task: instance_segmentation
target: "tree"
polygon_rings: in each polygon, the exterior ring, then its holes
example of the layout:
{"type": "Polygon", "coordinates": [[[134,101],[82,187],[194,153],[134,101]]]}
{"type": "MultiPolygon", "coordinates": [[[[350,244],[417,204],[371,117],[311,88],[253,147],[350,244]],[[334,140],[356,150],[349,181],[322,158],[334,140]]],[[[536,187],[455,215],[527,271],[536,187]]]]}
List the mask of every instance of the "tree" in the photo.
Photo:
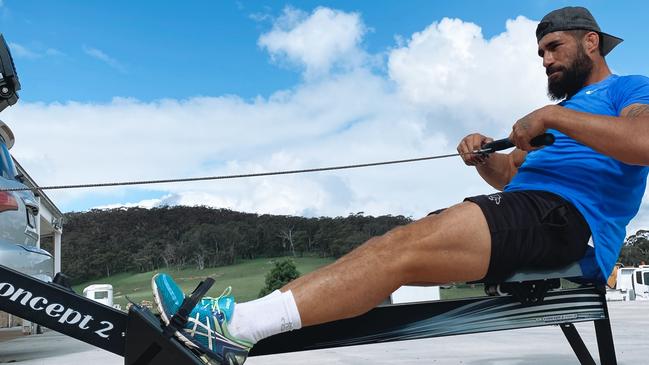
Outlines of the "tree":
{"type": "Polygon", "coordinates": [[[297,256],[296,255],[295,251],[294,236],[294,227],[290,226],[280,231],[279,236],[282,240],[282,246],[285,250],[286,246],[286,242],[289,246],[293,257],[297,256]]]}
{"type": "Polygon", "coordinates": [[[262,297],[282,287],[291,281],[299,277],[300,274],[295,265],[294,260],[286,259],[281,261],[275,262],[275,265],[271,271],[265,275],[265,287],[260,290],[259,297],[262,297]]]}
{"type": "MultiPolygon", "coordinates": [[[[411,222],[409,218],[398,216],[370,217],[357,212],[346,217],[328,217],[310,218],[289,216],[261,215],[204,207],[166,206],[152,209],[134,208],[122,208],[65,214],[65,232],[62,248],[62,270],[75,279],[76,283],[124,272],[144,272],[166,267],[188,267],[205,268],[233,264],[238,259],[252,259],[262,257],[317,255],[324,257],[333,256],[338,257],[350,251],[372,236],[383,234],[393,227],[411,222]]],[[[633,257],[639,255],[643,246],[633,247],[633,257]]]]}
{"type": "Polygon", "coordinates": [[[649,231],[645,230],[640,230],[635,234],[630,236],[626,239],[621,251],[619,261],[626,266],[633,266],[641,264],[642,262],[649,263],[649,231]]]}

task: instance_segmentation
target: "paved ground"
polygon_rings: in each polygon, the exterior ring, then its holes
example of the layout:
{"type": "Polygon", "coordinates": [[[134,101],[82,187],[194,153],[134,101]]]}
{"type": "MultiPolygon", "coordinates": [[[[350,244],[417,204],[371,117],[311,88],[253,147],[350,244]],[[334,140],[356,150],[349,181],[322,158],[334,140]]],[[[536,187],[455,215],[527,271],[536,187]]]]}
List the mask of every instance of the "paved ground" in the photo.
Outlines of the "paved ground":
{"type": "MultiPolygon", "coordinates": [[[[20,327],[14,327],[12,328],[0,328],[0,342],[10,340],[22,336],[22,328],[20,327]]],[[[1,349],[1,344],[0,347],[1,349]]]]}
{"type": "MultiPolygon", "coordinates": [[[[342,348],[250,358],[245,365],[272,365],[333,364],[356,365],[385,364],[422,364],[505,365],[546,365],[579,364],[558,326],[538,328],[410,341],[342,348]]],[[[122,358],[53,332],[37,336],[25,336],[0,343],[0,363],[12,363],[22,365],[62,365],[79,364],[106,365],[123,363],[122,358]]],[[[637,365],[649,363],[649,301],[613,302],[609,305],[617,356],[619,364],[637,365]]],[[[577,325],[585,343],[597,359],[595,334],[591,322],[577,325]]]]}

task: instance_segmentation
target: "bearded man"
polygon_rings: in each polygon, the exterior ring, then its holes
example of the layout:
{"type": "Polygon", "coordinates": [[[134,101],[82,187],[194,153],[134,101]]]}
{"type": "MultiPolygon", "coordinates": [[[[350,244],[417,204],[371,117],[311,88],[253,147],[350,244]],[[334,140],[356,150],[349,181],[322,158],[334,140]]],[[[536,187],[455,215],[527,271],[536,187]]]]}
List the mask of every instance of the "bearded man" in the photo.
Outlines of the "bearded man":
{"type": "MultiPolygon", "coordinates": [[[[192,311],[186,330],[175,333],[182,341],[216,359],[226,359],[234,364],[242,364],[250,347],[263,338],[293,329],[356,316],[369,311],[402,285],[413,283],[442,283],[479,280],[496,282],[523,268],[541,269],[558,268],[579,260],[585,280],[604,283],[615,263],[625,236],[625,227],[637,213],[645,190],[649,159],[649,79],[641,76],[620,76],[612,74],[604,57],[623,40],[602,32],[590,12],[582,7],[568,7],[548,13],[537,26],[538,55],[542,58],[548,79],[548,94],[559,103],[533,111],[516,122],[508,139],[518,147],[510,154],[471,154],[493,139],[479,134],[471,134],[462,140],[457,149],[466,164],[475,167],[484,181],[502,192],[466,198],[464,202],[370,240],[332,264],[302,277],[263,298],[250,302],[236,304],[228,292],[218,298],[204,300],[192,311]],[[530,139],[545,132],[552,133],[557,141],[552,145],[537,150],[530,145],[530,139]]],[[[184,294],[168,275],[158,274],[152,280],[155,297],[163,319],[168,322],[181,304],[184,294]]]]}

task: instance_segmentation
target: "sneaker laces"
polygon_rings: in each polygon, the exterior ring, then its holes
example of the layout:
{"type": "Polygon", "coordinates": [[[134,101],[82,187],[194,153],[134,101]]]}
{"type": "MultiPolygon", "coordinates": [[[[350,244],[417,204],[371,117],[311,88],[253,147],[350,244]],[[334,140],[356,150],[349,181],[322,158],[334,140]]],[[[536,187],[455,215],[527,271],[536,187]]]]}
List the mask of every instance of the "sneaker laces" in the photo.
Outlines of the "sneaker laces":
{"type": "Polygon", "coordinates": [[[224,290],[218,297],[203,297],[201,300],[201,306],[210,306],[211,311],[216,313],[224,318],[226,316],[222,313],[218,304],[220,299],[227,296],[231,295],[232,287],[228,285],[224,290]]]}
{"type": "MultiPolygon", "coordinates": [[[[211,310],[213,316],[217,319],[222,331],[227,331],[227,322],[232,318],[227,318],[227,314],[220,308],[219,303],[220,299],[226,297],[231,296],[232,288],[231,286],[227,286],[224,290],[218,297],[203,297],[201,300],[201,305],[204,307],[209,307],[211,310]]],[[[240,339],[226,335],[229,340],[233,341],[239,345],[245,347],[249,349],[254,344],[249,341],[240,339]]],[[[242,364],[245,359],[239,360],[238,364],[242,364]]],[[[236,304],[233,299],[232,297],[233,304],[236,304]]]]}

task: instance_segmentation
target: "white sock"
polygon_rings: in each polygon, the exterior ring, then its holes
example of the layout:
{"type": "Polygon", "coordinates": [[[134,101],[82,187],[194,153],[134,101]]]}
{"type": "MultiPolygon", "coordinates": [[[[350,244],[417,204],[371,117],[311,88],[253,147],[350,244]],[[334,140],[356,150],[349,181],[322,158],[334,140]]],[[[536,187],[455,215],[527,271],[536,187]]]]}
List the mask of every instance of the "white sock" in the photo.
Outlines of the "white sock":
{"type": "Polygon", "coordinates": [[[263,297],[253,300],[244,303],[247,304],[261,302],[270,298],[276,297],[277,295],[281,295],[282,293],[280,290],[276,290],[272,292],[263,297]]]}
{"type": "Polygon", "coordinates": [[[262,298],[250,302],[238,303],[235,306],[232,318],[228,324],[228,331],[237,338],[255,343],[264,338],[280,333],[301,328],[301,319],[292,293],[290,290],[284,293],[276,291],[262,298]]]}

